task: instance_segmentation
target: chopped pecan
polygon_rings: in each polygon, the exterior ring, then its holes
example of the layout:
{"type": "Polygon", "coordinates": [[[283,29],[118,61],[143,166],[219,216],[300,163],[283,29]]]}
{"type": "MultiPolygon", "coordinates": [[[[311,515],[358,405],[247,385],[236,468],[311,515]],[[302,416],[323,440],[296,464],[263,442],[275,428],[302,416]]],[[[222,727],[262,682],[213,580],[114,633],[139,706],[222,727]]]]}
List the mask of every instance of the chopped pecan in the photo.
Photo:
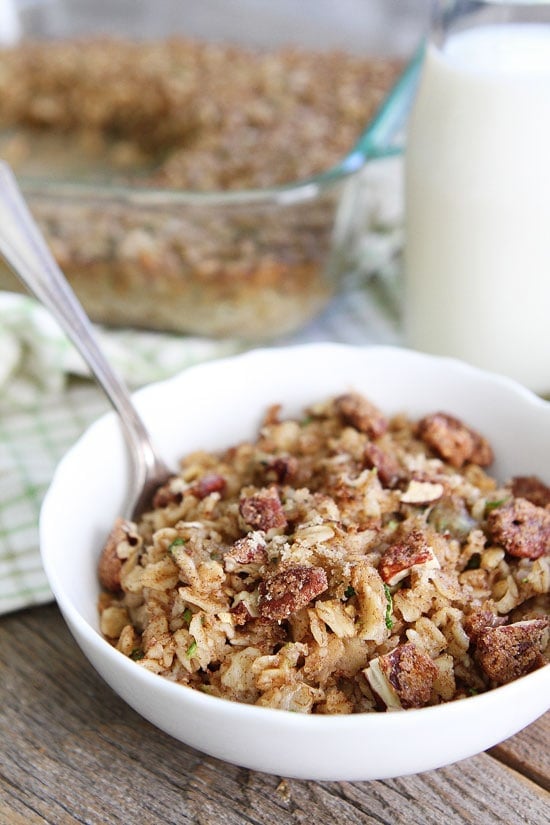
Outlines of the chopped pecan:
{"type": "Polygon", "coordinates": [[[276,456],[269,459],[265,462],[265,467],[264,472],[267,479],[282,484],[288,483],[296,476],[299,466],[298,459],[294,456],[276,456]]]}
{"type": "Polygon", "coordinates": [[[261,531],[254,531],[235,541],[231,548],[224,556],[224,564],[226,571],[231,572],[239,565],[245,565],[255,563],[261,564],[267,562],[267,557],[265,539],[265,534],[261,531]]]}
{"type": "Polygon", "coordinates": [[[281,416],[282,404],[272,404],[267,408],[266,412],[262,421],[262,427],[267,426],[275,426],[279,424],[281,420],[281,416]]]}
{"type": "Polygon", "coordinates": [[[455,468],[460,468],[468,462],[484,466],[490,465],[493,460],[493,453],[488,441],[475,431],[453,416],[442,412],[438,412],[424,417],[418,422],[416,430],[419,438],[442,458],[447,461],[455,468]]]}
{"type": "Polygon", "coordinates": [[[493,628],[485,628],[478,633],[476,647],[476,657],[481,667],[490,679],[499,684],[505,684],[545,664],[542,654],[548,642],[550,620],[547,616],[493,628]]]}
{"type": "Polygon", "coordinates": [[[394,586],[406,577],[414,569],[436,569],[440,567],[439,562],[432,549],[427,542],[423,533],[419,530],[412,530],[405,538],[391,545],[382,555],[378,569],[380,575],[384,582],[390,586],[394,586]]]}
{"type": "Polygon", "coordinates": [[[422,652],[412,643],[406,643],[398,646],[389,653],[385,654],[370,662],[364,673],[371,687],[375,693],[384,703],[388,708],[418,708],[427,704],[430,700],[435,679],[439,671],[429,656],[422,652]]]}
{"type": "Polygon", "coordinates": [[[292,613],[304,607],[314,598],[326,590],[328,586],[327,577],[324,568],[303,565],[296,566],[287,568],[261,582],[259,586],[259,612],[262,617],[277,621],[285,619],[292,613]]]}
{"type": "Polygon", "coordinates": [[[152,502],[153,509],[161,509],[173,504],[180,504],[183,499],[183,490],[179,487],[175,486],[174,482],[178,483],[180,479],[171,479],[165,484],[157,489],[152,502]]]}
{"type": "Polygon", "coordinates": [[[335,399],[335,409],[344,421],[372,438],[377,438],[382,435],[387,431],[389,425],[387,419],[378,408],[364,397],[357,393],[349,393],[340,396],[335,399]]]}
{"type": "Polygon", "coordinates": [[[509,484],[512,494],[516,497],[526,499],[537,506],[545,508],[550,505],[550,488],[545,484],[536,476],[518,476],[512,478],[509,484]]]}
{"type": "Polygon", "coordinates": [[[273,486],[268,488],[263,488],[256,493],[249,496],[245,496],[240,500],[239,507],[240,514],[246,523],[255,528],[262,530],[267,531],[273,528],[287,527],[287,520],[276,487],[273,486]]]}
{"type": "Polygon", "coordinates": [[[203,499],[214,492],[218,492],[223,493],[226,486],[226,480],[218,474],[207,474],[195,482],[187,491],[198,499],[203,499]]]}
{"type": "Polygon", "coordinates": [[[175,477],[171,479],[157,490],[153,499],[153,508],[157,509],[166,507],[173,504],[177,505],[181,503],[185,494],[191,494],[199,499],[203,499],[213,492],[221,492],[225,489],[226,483],[225,479],[220,475],[212,473],[206,475],[199,479],[189,486],[186,485],[181,478],[175,477]]]}
{"type": "Polygon", "coordinates": [[[126,541],[131,545],[138,541],[135,524],[122,518],[118,518],[115,523],[108,537],[105,545],[102,551],[98,567],[99,578],[102,585],[105,589],[110,591],[115,592],[121,589],[120,574],[123,562],[117,552],[118,545],[122,542],[126,541]]]}
{"type": "Polygon", "coordinates": [[[487,517],[488,527],[495,542],[499,543],[513,557],[536,559],[550,550],[550,511],[537,506],[523,498],[515,498],[492,510],[487,517]]]}
{"type": "Polygon", "coordinates": [[[230,608],[230,612],[234,619],[236,625],[240,626],[245,624],[254,618],[253,617],[244,601],[240,601],[234,606],[230,608]]]}
{"type": "Polygon", "coordinates": [[[464,620],[464,629],[471,642],[475,644],[480,633],[485,629],[499,627],[506,623],[506,617],[502,617],[495,614],[489,610],[478,610],[469,614],[464,620]]]}
{"type": "Polygon", "coordinates": [[[394,487],[403,475],[402,469],[397,459],[389,453],[381,449],[377,444],[370,442],[365,446],[363,458],[365,466],[370,469],[376,468],[381,484],[386,487],[394,487]]]}

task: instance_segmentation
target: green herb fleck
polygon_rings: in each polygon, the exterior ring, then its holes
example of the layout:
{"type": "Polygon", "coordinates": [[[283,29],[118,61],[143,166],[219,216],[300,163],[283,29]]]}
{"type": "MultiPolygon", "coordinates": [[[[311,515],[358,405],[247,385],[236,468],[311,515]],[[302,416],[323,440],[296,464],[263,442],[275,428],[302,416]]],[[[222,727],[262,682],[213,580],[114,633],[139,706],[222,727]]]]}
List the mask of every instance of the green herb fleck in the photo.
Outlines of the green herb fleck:
{"type": "Polygon", "coordinates": [[[385,621],[386,627],[390,630],[392,629],[394,624],[392,616],[393,606],[393,600],[389,586],[384,582],[384,592],[386,597],[387,603],[385,615],[385,621]]]}
{"type": "Polygon", "coordinates": [[[521,579],[521,583],[524,584],[528,583],[529,582],[529,578],[528,577],[524,577],[521,579]]]}
{"type": "Polygon", "coordinates": [[[175,547],[181,546],[185,544],[187,540],[181,537],[179,537],[172,541],[171,543],[168,547],[168,551],[169,553],[173,553],[175,547]]]}
{"type": "Polygon", "coordinates": [[[478,695],[478,690],[472,687],[469,687],[467,691],[470,696],[478,695]]]}
{"type": "Polygon", "coordinates": [[[314,420],[312,416],[306,416],[299,422],[300,426],[301,427],[305,427],[309,425],[314,420]]]}
{"type": "Polygon", "coordinates": [[[494,510],[506,502],[506,498],[494,501],[487,501],[485,505],[485,509],[488,511],[494,510]]]}
{"type": "Polygon", "coordinates": [[[353,586],[349,585],[346,589],[344,593],[345,599],[349,599],[356,595],[356,592],[353,586]]]}
{"type": "Polygon", "coordinates": [[[132,660],[137,661],[138,661],[144,658],[145,654],[140,648],[134,648],[136,649],[132,650],[129,656],[132,660]]]}
{"type": "Polygon", "coordinates": [[[188,608],[186,608],[183,613],[183,620],[186,624],[188,627],[193,617],[192,611],[188,608]]]}
{"type": "Polygon", "coordinates": [[[186,651],[186,654],[187,658],[192,658],[195,654],[197,650],[197,642],[193,641],[186,651]]]}
{"type": "Polygon", "coordinates": [[[479,569],[481,564],[481,555],[478,553],[474,553],[469,559],[466,565],[465,570],[472,570],[479,569]]]}

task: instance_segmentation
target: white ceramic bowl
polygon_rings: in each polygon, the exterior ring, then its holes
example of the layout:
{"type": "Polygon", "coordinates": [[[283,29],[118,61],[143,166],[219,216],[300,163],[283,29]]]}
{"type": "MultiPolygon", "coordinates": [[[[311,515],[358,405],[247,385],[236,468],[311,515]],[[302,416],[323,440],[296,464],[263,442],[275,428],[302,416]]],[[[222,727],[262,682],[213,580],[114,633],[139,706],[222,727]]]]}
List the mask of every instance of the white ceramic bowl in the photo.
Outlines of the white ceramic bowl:
{"type": "MultiPolygon", "coordinates": [[[[321,780],[361,780],[399,776],[442,766],[480,752],[513,734],[544,713],[550,705],[550,666],[493,691],[444,705],[402,712],[340,716],[311,716],[229,702],[172,683],[141,668],[110,646],[98,631],[96,565],[102,543],[123,503],[127,481],[125,448],[115,415],[108,414],[95,423],[69,452],[58,467],[43,506],[40,527],[42,557],[49,581],[69,628],[89,660],[112,688],[140,714],[179,740],[209,754],[248,768],[294,777],[321,780]]],[[[193,368],[170,380],[150,386],[136,394],[136,401],[164,457],[175,465],[177,459],[193,448],[223,448],[253,435],[267,405],[282,401],[286,413],[297,413],[309,403],[352,388],[365,393],[388,414],[404,411],[413,416],[442,409],[457,414],[489,437],[497,455],[494,473],[502,480],[513,474],[537,474],[550,483],[550,405],[512,382],[447,359],[441,359],[392,348],[356,348],[326,343],[293,348],[261,350],[193,368]]]]}

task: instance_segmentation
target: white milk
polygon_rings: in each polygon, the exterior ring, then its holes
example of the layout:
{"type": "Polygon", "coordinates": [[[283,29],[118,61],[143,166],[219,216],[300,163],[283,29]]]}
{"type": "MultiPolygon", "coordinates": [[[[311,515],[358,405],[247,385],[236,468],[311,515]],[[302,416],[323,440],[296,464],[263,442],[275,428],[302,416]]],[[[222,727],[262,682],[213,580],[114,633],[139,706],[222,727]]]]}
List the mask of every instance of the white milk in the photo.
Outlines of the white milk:
{"type": "Polygon", "coordinates": [[[406,164],[406,214],[407,220],[405,314],[405,326],[409,345],[421,350],[459,357],[477,365],[512,376],[538,392],[550,392],[550,24],[509,24],[487,26],[453,35],[442,52],[432,45],[428,49],[423,77],[410,123],[406,164]]]}

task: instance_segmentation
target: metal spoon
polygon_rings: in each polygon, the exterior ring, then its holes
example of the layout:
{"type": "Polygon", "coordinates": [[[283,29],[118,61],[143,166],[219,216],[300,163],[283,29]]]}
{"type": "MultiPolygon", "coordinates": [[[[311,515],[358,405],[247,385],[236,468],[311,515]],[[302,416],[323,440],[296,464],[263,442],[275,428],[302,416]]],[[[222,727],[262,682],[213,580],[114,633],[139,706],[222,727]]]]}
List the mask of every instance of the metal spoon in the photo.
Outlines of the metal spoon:
{"type": "Polygon", "coordinates": [[[146,428],[132,401],[128,390],[109,364],[101,350],[88,317],[57,264],[27,206],[11,168],[0,160],[0,253],[13,271],[26,287],[51,313],[80,353],[119,416],[129,453],[131,485],[125,515],[134,521],[149,508],[154,491],[173,474],[156,452],[146,428]]]}

